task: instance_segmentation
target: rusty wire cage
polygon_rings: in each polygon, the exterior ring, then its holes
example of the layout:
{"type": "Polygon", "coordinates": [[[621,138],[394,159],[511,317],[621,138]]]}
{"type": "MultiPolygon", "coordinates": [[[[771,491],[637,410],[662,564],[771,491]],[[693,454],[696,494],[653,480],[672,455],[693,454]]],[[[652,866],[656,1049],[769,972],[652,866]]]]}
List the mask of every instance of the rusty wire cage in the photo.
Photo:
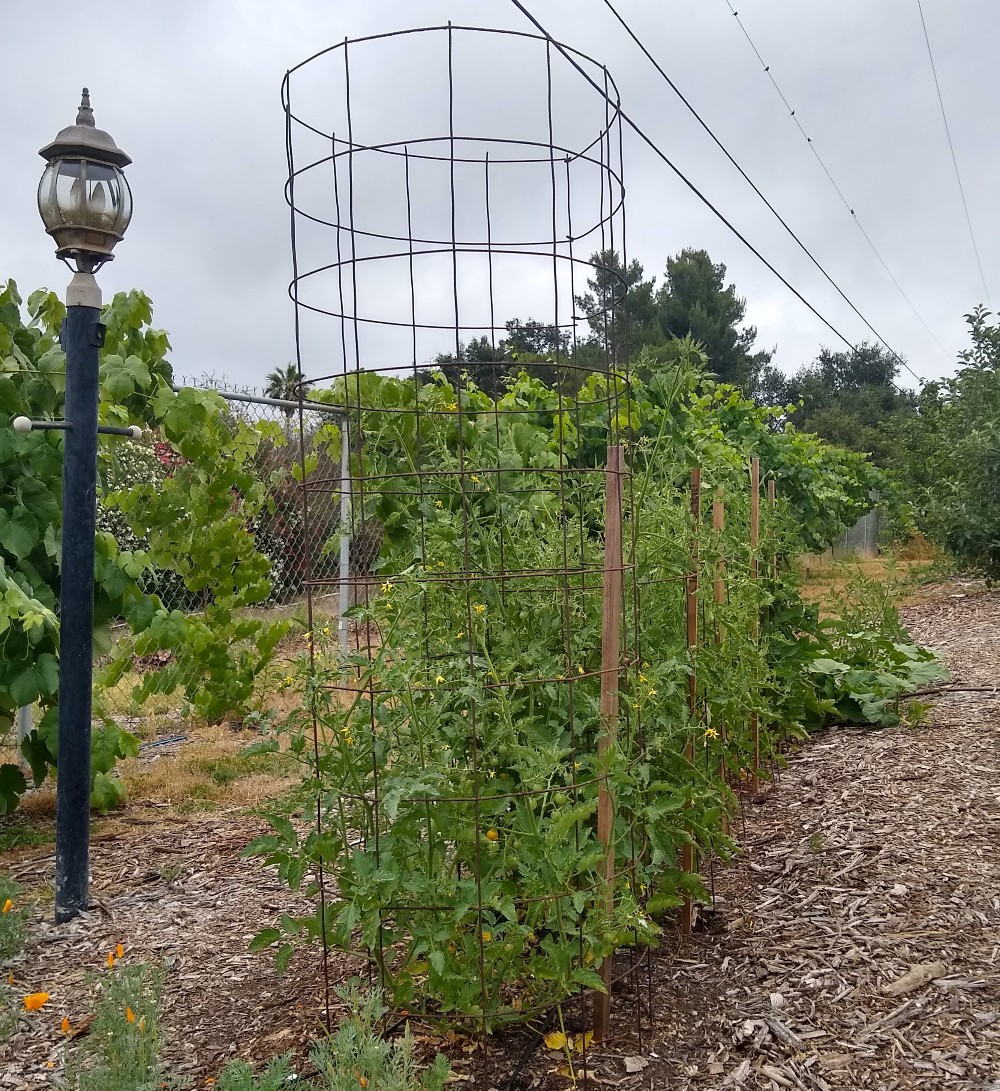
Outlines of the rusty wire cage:
{"type": "Polygon", "coordinates": [[[572,997],[594,992],[596,1030],[606,1034],[611,987],[636,993],[628,1008],[641,1025],[644,912],[636,871],[643,859],[643,737],[633,680],[641,664],[626,435],[629,380],[622,342],[624,281],[611,253],[624,251],[624,190],[618,93],[607,69],[584,55],[533,34],[446,25],[344,41],[289,71],[284,86],[298,368],[313,398],[342,407],[346,432],[328,424],[329,444],[348,460],[353,570],[352,643],[343,651],[319,602],[337,583],[321,569],[333,540],[309,521],[310,505],[334,486],[303,442],[301,477],[310,565],[311,705],[316,832],[312,843],[324,956],[362,946],[395,1008],[425,1019],[490,1027],[532,1020],[572,997]]]}

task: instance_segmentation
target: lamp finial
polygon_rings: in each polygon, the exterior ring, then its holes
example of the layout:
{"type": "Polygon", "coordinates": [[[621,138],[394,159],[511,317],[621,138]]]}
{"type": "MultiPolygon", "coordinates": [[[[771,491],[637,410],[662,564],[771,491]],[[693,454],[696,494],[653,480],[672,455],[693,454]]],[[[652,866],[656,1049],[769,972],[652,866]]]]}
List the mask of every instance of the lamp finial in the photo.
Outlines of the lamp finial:
{"type": "Polygon", "coordinates": [[[81,102],[75,124],[90,127],[95,127],[94,115],[90,103],[89,89],[85,86],[82,90],[81,102]]]}

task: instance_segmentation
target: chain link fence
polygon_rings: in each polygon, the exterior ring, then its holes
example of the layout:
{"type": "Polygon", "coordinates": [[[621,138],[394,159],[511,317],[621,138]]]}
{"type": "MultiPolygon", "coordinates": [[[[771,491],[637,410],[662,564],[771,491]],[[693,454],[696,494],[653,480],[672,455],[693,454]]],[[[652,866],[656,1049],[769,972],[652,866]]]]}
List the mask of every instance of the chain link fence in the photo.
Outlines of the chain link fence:
{"type": "MultiPolygon", "coordinates": [[[[351,598],[350,476],[344,474],[346,437],[340,409],[315,402],[299,401],[268,397],[250,388],[233,388],[208,377],[177,384],[212,391],[223,397],[233,456],[247,459],[265,495],[245,524],[257,552],[267,558],[270,574],[270,595],[246,610],[269,619],[283,617],[296,622],[278,657],[279,664],[300,650],[307,627],[306,582],[319,577],[330,581],[331,593],[320,606],[325,624],[340,624],[346,640],[346,610],[351,598]],[[301,487],[303,460],[329,484],[324,490],[310,492],[307,505],[301,487]]],[[[178,729],[189,715],[183,695],[195,680],[180,670],[170,673],[169,689],[142,696],[143,680],[152,672],[164,672],[173,664],[173,652],[161,650],[132,656],[131,668],[110,686],[101,679],[103,671],[130,633],[128,623],[118,620],[110,626],[110,642],[101,647],[95,663],[95,707],[126,729],[144,738],[163,737],[178,729]]],[[[153,432],[134,444],[124,445],[102,484],[98,505],[98,530],[112,533],[122,550],[141,551],[149,544],[135,534],[113,497],[122,489],[162,482],[177,469],[181,457],[153,432]]],[[[197,615],[207,607],[211,590],[198,589],[199,579],[153,565],[139,577],[142,591],[157,598],[165,610],[197,615]]]]}

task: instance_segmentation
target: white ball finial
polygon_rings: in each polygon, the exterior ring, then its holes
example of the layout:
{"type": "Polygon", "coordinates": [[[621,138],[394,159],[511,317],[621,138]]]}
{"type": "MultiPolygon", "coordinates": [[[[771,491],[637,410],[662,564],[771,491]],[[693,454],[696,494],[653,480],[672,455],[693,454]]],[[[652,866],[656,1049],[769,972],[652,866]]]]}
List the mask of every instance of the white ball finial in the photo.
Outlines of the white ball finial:
{"type": "Polygon", "coordinates": [[[129,426],[129,434],[134,440],[138,440],[142,438],[142,428],[137,425],[129,426]]]}
{"type": "Polygon", "coordinates": [[[13,430],[20,434],[28,434],[32,429],[32,422],[27,416],[18,416],[13,419],[12,424],[13,430]]]}

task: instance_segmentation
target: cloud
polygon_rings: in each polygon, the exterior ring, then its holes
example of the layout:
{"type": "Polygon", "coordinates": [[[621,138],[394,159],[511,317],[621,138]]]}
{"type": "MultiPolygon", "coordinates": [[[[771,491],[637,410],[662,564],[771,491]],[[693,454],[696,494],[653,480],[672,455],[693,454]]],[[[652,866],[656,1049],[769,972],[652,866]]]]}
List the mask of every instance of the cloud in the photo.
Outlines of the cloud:
{"type": "MultiPolygon", "coordinates": [[[[47,0],[42,21],[32,0],[6,0],[0,58],[5,108],[4,172],[0,178],[0,276],[14,276],[25,290],[67,281],[36,216],[35,189],[43,165],[36,151],[73,117],[81,85],[90,88],[97,119],[135,160],[129,171],[136,207],[132,228],[101,278],[105,293],[140,286],[154,298],[156,321],[170,331],[178,373],[223,372],[235,382],[254,383],[294,354],[288,209],[285,203],[285,121],[278,94],[285,70],[341,39],[451,19],[526,30],[517,9],[501,0],[404,2],[400,0],[180,1],[167,6],[110,0],[88,21],[69,0],[47,0]]],[[[962,316],[983,296],[953,177],[916,10],[853,0],[831,7],[776,0],[740,12],[762,54],[879,251],[948,353],[939,350],[868,247],[778,97],[722,0],[646,6],[621,0],[620,9],[695,106],[872,324],[925,376],[947,372],[964,340],[962,316]]],[[[872,334],[781,229],[597,0],[538,0],[531,8],[554,35],[605,62],[620,84],[625,108],[815,306],[853,341],[872,334]]],[[[626,134],[627,248],[653,274],[682,246],[700,246],[726,264],[765,346],[778,345],[777,363],[790,370],[836,338],[793,298],[638,140],[626,134]]],[[[1000,146],[995,102],[1000,75],[988,52],[1000,29],[1000,10],[988,0],[963,0],[926,13],[988,282],[997,278],[1000,228],[990,214],[1000,146]]],[[[446,73],[440,42],[427,39],[357,47],[352,96],[356,123],[378,141],[441,137],[446,73]]],[[[457,57],[456,130],[546,140],[543,59],[500,39],[457,57]]],[[[397,164],[360,166],[354,194],[356,220],[389,234],[405,234],[405,192],[397,164]]],[[[500,231],[544,220],[552,201],[548,180],[497,167],[490,211],[500,231]]],[[[552,284],[531,260],[510,258],[496,300],[496,321],[552,312],[552,284]]],[[[412,188],[413,213],[433,236],[450,227],[449,180],[430,164],[412,188]]],[[[332,69],[302,83],[300,102],[323,130],[343,121],[343,75],[332,69]]],[[[592,106],[578,81],[558,72],[554,108],[559,131],[593,130],[592,106]]],[[[381,311],[407,320],[408,279],[402,258],[391,275],[368,277],[363,295],[381,311]]],[[[447,313],[452,292],[449,260],[426,258],[418,279],[419,306],[427,313],[447,313]]],[[[310,365],[336,359],[339,321],[308,320],[310,365]]],[[[461,285],[462,311],[489,323],[482,270],[471,266],[461,285]]],[[[461,177],[458,213],[461,231],[476,232],[484,209],[471,179],[461,177]]],[[[365,352],[409,358],[408,332],[365,336],[365,352]]],[[[335,238],[317,226],[302,242],[310,261],[334,260],[335,238]]],[[[417,354],[433,355],[435,338],[425,336],[417,354]]],[[[588,206],[585,182],[573,205],[588,206]]],[[[564,303],[573,292],[565,279],[559,289],[564,303]]]]}

